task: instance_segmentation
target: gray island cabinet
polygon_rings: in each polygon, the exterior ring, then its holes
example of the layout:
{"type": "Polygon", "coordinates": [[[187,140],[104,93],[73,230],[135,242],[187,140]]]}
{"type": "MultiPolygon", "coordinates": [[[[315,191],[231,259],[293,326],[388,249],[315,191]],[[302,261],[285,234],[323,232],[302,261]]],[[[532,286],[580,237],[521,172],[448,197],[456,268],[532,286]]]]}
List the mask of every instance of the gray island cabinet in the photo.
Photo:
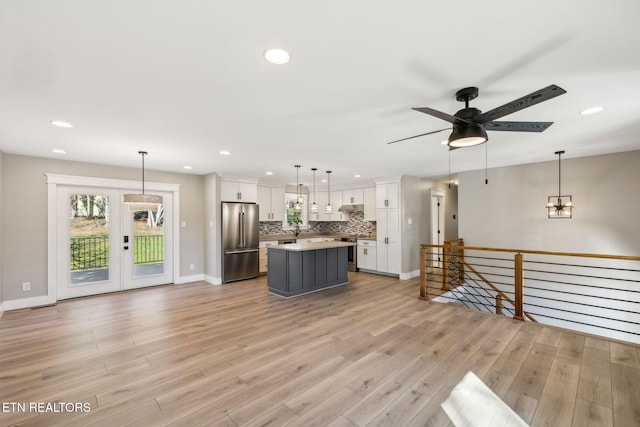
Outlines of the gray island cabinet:
{"type": "Polygon", "coordinates": [[[275,245],[268,248],[268,263],[267,278],[268,290],[273,293],[287,297],[304,294],[348,283],[347,269],[348,255],[347,247],[356,245],[350,242],[333,241],[317,242],[275,245]]]}

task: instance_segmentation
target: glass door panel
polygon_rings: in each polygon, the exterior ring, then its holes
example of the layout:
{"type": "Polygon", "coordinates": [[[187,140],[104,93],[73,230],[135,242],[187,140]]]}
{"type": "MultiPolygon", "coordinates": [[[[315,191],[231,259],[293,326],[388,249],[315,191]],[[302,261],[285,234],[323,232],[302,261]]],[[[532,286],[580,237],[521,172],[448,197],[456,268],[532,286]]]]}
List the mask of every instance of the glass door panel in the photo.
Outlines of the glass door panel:
{"type": "Polygon", "coordinates": [[[147,209],[130,211],[125,207],[123,226],[124,225],[123,235],[130,239],[129,249],[124,251],[124,289],[130,289],[165,284],[173,282],[172,251],[172,193],[153,192],[163,196],[163,203],[156,209],[147,209]]]}
{"type": "Polygon", "coordinates": [[[59,236],[57,254],[59,258],[57,280],[58,299],[64,299],[115,291],[120,289],[119,214],[119,192],[114,190],[65,187],[60,189],[57,201],[58,231],[59,236]]]}
{"type": "Polygon", "coordinates": [[[132,212],[134,244],[133,249],[133,279],[150,276],[164,274],[165,267],[164,234],[164,205],[159,205],[158,209],[132,212]]]}

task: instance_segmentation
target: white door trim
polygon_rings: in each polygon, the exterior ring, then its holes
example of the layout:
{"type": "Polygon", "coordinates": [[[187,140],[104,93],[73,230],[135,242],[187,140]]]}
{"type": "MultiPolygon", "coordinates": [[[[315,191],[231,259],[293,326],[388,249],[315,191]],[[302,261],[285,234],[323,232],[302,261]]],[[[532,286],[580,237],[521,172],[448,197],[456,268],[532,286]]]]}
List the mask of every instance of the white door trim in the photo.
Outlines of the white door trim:
{"type": "MultiPolygon", "coordinates": [[[[34,298],[31,306],[54,304],[57,300],[57,273],[58,263],[56,246],[57,242],[57,186],[62,185],[124,189],[140,189],[141,185],[140,181],[65,175],[45,173],[48,190],[48,288],[46,296],[34,298]]],[[[179,197],[180,191],[180,184],[149,182],[145,181],[145,189],[152,191],[165,191],[173,193],[173,241],[173,282],[178,284],[179,280],[180,253],[179,249],[180,235],[179,197]]]]}

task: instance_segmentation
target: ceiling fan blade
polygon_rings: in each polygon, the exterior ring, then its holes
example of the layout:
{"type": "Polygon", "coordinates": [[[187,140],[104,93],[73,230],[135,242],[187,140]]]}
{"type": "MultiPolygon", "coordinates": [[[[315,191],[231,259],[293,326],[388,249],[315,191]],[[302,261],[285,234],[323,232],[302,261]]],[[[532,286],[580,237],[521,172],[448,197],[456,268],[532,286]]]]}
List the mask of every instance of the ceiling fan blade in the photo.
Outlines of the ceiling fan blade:
{"type": "Polygon", "coordinates": [[[445,131],[453,129],[451,128],[445,128],[443,129],[442,129],[425,133],[409,137],[389,142],[386,144],[392,144],[403,141],[427,135],[439,133],[445,131]]]}
{"type": "Polygon", "coordinates": [[[426,107],[421,107],[419,108],[413,108],[413,110],[421,112],[441,119],[449,122],[453,124],[453,123],[464,124],[464,123],[471,124],[471,122],[448,114],[437,110],[426,107]]]}
{"type": "Polygon", "coordinates": [[[482,114],[479,119],[481,123],[487,123],[499,118],[550,99],[566,93],[566,91],[558,86],[554,85],[550,85],[542,89],[508,103],[482,114]]]}
{"type": "Polygon", "coordinates": [[[554,123],[552,122],[531,122],[509,121],[491,121],[483,125],[486,131],[503,131],[526,132],[542,132],[554,123]]]}

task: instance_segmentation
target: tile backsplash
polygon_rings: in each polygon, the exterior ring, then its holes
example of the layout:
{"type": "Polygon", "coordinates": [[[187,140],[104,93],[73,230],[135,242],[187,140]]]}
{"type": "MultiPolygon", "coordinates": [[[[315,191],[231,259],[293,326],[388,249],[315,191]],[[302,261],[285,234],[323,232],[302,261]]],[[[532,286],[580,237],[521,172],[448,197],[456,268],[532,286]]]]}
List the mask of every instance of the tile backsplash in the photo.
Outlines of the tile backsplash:
{"type": "MultiPolygon", "coordinates": [[[[301,231],[301,235],[308,233],[338,233],[361,234],[372,234],[376,232],[376,223],[364,220],[364,212],[355,212],[351,214],[349,221],[331,222],[318,222],[310,221],[308,229],[301,231]]],[[[259,222],[259,231],[260,235],[277,234],[286,234],[291,233],[291,230],[282,230],[282,222],[259,222]]]]}

